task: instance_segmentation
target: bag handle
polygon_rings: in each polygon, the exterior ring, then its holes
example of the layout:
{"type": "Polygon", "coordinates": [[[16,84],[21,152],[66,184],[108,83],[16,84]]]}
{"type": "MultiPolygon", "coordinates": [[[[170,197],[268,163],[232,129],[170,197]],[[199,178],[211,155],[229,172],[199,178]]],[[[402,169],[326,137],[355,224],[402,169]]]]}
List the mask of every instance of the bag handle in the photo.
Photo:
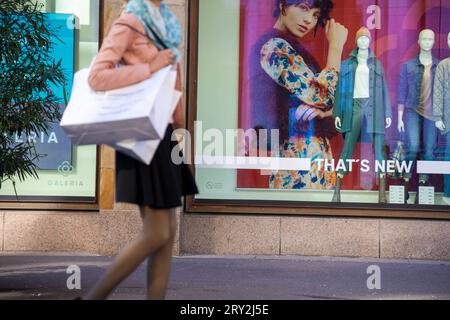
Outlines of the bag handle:
{"type": "Polygon", "coordinates": [[[134,27],[124,23],[116,22],[115,23],[116,25],[120,25],[125,26],[131,29],[137,33],[145,37],[146,37],[151,40],[149,36],[145,33],[143,33],[134,27]]]}
{"type": "MultiPolygon", "coordinates": [[[[153,42],[153,41],[149,36],[147,33],[143,33],[134,27],[123,23],[117,22],[114,24],[125,26],[136,32],[141,35],[148,38],[149,40],[153,42]]],[[[153,31],[154,30],[149,29],[149,30],[157,41],[163,46],[163,49],[168,49],[168,48],[161,40],[153,31]]]]}

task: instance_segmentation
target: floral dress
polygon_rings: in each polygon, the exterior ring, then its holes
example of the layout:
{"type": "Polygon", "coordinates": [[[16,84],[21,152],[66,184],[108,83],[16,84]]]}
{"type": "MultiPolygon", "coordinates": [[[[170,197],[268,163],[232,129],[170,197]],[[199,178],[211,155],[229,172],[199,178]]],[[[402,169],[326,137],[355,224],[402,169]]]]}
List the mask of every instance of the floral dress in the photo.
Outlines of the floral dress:
{"type": "MultiPolygon", "coordinates": [[[[338,71],[333,68],[326,68],[320,73],[316,74],[310,69],[301,55],[293,48],[289,42],[281,38],[272,38],[261,48],[261,68],[279,85],[289,91],[292,97],[298,100],[298,106],[305,110],[307,114],[317,109],[326,112],[332,110],[338,79],[338,71]]],[[[312,124],[315,120],[307,121],[297,120],[296,109],[289,109],[289,116],[289,140],[284,141],[280,151],[280,156],[287,158],[307,158],[312,160],[311,170],[307,172],[297,171],[278,171],[270,176],[270,189],[301,189],[332,190],[335,185],[335,173],[327,172],[323,168],[319,168],[315,160],[319,159],[332,160],[333,157],[329,138],[317,135],[312,124]]]]}

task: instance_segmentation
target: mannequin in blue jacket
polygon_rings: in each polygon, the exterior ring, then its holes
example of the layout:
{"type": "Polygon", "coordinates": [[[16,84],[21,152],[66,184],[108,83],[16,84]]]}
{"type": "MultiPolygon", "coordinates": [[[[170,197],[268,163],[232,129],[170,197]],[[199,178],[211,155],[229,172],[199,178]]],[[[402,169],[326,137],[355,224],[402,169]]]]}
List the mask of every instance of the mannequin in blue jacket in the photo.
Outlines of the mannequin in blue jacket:
{"type": "MultiPolygon", "coordinates": [[[[385,129],[390,127],[392,123],[392,118],[390,100],[387,88],[384,70],[381,63],[370,49],[371,35],[369,30],[363,27],[357,32],[356,39],[358,48],[350,54],[350,58],[342,63],[341,71],[333,113],[337,130],[344,134],[345,143],[340,159],[348,161],[352,159],[354,150],[363,129],[371,136],[376,158],[380,162],[386,159],[385,150],[385,129]],[[365,119],[365,127],[363,125],[365,119]]],[[[340,192],[343,177],[349,173],[348,162],[347,169],[337,171],[337,181],[332,202],[341,202],[341,196],[340,192]]],[[[379,203],[386,203],[386,172],[380,172],[379,203]]]]}
{"type": "MultiPolygon", "coordinates": [[[[418,42],[420,47],[420,54],[413,59],[408,61],[402,65],[399,82],[398,91],[398,131],[401,133],[406,133],[407,146],[406,161],[415,161],[419,159],[432,162],[435,158],[434,153],[437,143],[438,131],[435,126],[435,118],[433,114],[433,92],[434,80],[439,60],[432,56],[432,52],[435,42],[435,33],[431,30],[427,29],[421,31],[418,42]],[[420,150],[424,150],[423,155],[419,155],[420,150]]],[[[405,204],[409,198],[408,189],[409,182],[412,176],[412,172],[404,174],[405,196],[405,204]]],[[[419,177],[419,186],[425,186],[428,184],[429,176],[422,173],[419,177]]],[[[418,195],[415,202],[418,203],[418,195]]]]}

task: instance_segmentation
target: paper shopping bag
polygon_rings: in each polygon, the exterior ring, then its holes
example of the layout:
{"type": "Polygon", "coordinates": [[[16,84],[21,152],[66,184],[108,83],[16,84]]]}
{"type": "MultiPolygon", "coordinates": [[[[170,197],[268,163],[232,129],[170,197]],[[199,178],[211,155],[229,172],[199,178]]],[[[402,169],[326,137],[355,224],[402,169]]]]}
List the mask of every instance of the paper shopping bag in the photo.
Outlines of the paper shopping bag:
{"type": "MultiPolygon", "coordinates": [[[[157,149],[161,141],[160,139],[156,140],[139,141],[135,140],[126,140],[113,144],[109,145],[116,150],[121,152],[137,160],[142,162],[147,165],[149,165],[153,159],[157,149]]],[[[172,103],[170,115],[169,119],[173,114],[177,105],[182,95],[180,91],[175,90],[172,99],[172,103]]],[[[167,128],[169,121],[166,120],[165,127],[167,128]]]]}
{"type": "Polygon", "coordinates": [[[161,141],[162,140],[149,140],[147,141],[124,141],[117,143],[113,146],[114,149],[123,153],[149,166],[153,159],[157,149],[161,141]]]}
{"type": "Polygon", "coordinates": [[[104,92],[96,92],[91,89],[88,84],[89,69],[80,70],[75,76],[71,98],[61,121],[61,126],[76,145],[105,144],[112,144],[126,140],[142,141],[160,139],[164,136],[166,128],[166,119],[170,118],[171,108],[177,73],[169,66],[152,75],[149,79],[128,87],[104,92]]]}

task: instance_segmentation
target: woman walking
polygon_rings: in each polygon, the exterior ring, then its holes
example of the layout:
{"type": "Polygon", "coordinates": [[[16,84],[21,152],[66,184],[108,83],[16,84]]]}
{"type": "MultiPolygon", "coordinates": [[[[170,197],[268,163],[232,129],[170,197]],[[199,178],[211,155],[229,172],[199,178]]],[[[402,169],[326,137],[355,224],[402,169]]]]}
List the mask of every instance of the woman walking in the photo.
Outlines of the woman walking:
{"type": "MultiPolygon", "coordinates": [[[[148,166],[118,152],[116,156],[116,201],[139,205],[143,228],[137,237],[123,249],[107,272],[86,297],[89,300],[106,299],[115,287],[133,272],[144,260],[148,257],[147,276],[147,298],[151,300],[160,300],[165,298],[171,267],[172,252],[176,228],[175,211],[181,204],[182,195],[190,195],[198,193],[192,173],[186,164],[176,165],[171,161],[171,151],[179,146],[171,138],[174,128],[183,126],[183,111],[180,103],[174,115],[174,124],[168,126],[166,133],[157,150],[152,163],[148,166]]],[[[174,14],[162,0],[128,0],[122,14],[114,23],[91,69],[89,83],[93,90],[104,91],[125,87],[145,80],[161,69],[179,62],[179,47],[183,38],[179,22],[174,14]]],[[[180,78],[177,82],[180,90],[180,78]]]]}

